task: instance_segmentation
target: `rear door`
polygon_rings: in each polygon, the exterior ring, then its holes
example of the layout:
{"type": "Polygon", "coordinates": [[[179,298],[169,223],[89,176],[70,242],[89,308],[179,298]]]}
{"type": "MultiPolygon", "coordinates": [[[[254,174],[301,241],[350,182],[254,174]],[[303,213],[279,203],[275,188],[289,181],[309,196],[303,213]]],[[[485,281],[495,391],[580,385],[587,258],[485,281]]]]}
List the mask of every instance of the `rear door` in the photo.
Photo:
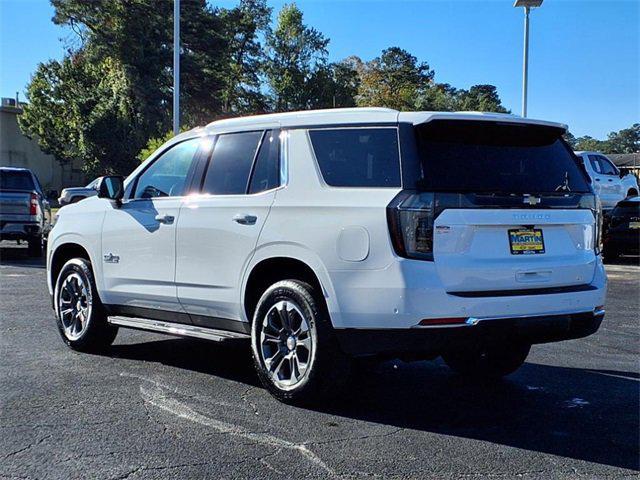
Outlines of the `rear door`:
{"type": "Polygon", "coordinates": [[[594,248],[595,230],[595,215],[582,200],[593,200],[587,180],[568,146],[561,140],[562,130],[554,127],[477,121],[444,121],[440,124],[418,128],[419,145],[424,171],[423,187],[434,192],[435,219],[433,225],[433,259],[442,284],[448,292],[479,292],[572,286],[590,283],[595,272],[596,256],[594,248]]]}
{"type": "Polygon", "coordinates": [[[103,264],[104,290],[102,301],[107,304],[117,305],[129,309],[128,313],[143,316],[150,314],[143,309],[183,312],[176,297],[175,270],[176,226],[182,201],[195,163],[194,159],[201,143],[201,139],[195,138],[178,143],[159,155],[135,180],[130,198],[124,201],[120,207],[113,205],[107,209],[103,225],[101,260],[103,264]]]}
{"type": "Polygon", "coordinates": [[[176,279],[178,296],[183,307],[190,315],[193,322],[202,326],[230,328],[228,323],[220,320],[239,320],[243,317],[240,302],[240,287],[244,270],[253,255],[257,240],[275,197],[276,188],[280,185],[279,166],[279,141],[278,129],[223,134],[216,137],[210,162],[203,175],[201,194],[187,197],[182,205],[178,226],[176,247],[177,257],[176,279]]]}

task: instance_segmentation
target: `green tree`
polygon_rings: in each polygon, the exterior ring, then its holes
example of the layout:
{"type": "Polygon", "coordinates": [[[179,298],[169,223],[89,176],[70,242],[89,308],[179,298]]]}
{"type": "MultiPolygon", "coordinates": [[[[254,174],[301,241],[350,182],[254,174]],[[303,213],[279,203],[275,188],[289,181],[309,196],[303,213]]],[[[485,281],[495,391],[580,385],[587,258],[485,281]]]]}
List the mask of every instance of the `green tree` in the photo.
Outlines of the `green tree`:
{"type": "Polygon", "coordinates": [[[564,139],[573,150],[578,150],[576,147],[577,143],[577,139],[576,138],[571,132],[567,130],[563,136],[564,139]]]}
{"type": "Polygon", "coordinates": [[[580,151],[605,151],[609,148],[606,142],[596,139],[590,136],[583,136],[579,137],[575,140],[575,150],[580,151]]]}
{"type": "Polygon", "coordinates": [[[417,58],[401,48],[392,47],[383,51],[380,56],[367,63],[354,59],[360,78],[360,83],[357,100],[358,106],[375,106],[392,108],[400,110],[415,110],[417,102],[424,97],[432,83],[434,74],[427,63],[418,62],[417,58]]]}
{"type": "MultiPolygon", "coordinates": [[[[71,28],[77,34],[68,46],[68,53],[61,62],[50,62],[39,67],[27,89],[30,103],[20,121],[24,133],[37,137],[45,150],[54,154],[62,163],[78,159],[89,174],[108,172],[128,173],[137,163],[136,156],[151,138],[161,137],[171,126],[173,13],[172,2],[149,0],[52,0],[55,10],[54,22],[71,28]]],[[[269,11],[263,0],[242,0],[236,8],[228,10],[209,7],[205,0],[182,0],[181,8],[181,123],[194,125],[206,123],[220,116],[265,108],[259,84],[260,58],[258,35],[267,27],[269,11]]]]}
{"type": "Polygon", "coordinates": [[[146,140],[144,133],[136,128],[138,123],[127,78],[120,64],[112,59],[96,60],[83,49],[59,62],[53,61],[39,65],[27,90],[30,102],[18,118],[22,130],[29,136],[37,138],[43,150],[66,162],[77,160],[83,164],[86,172],[91,175],[107,173],[128,173],[132,166],[132,161],[140,147],[146,140]]]}
{"type": "Polygon", "coordinates": [[[625,154],[626,153],[635,153],[640,152],[640,123],[635,123],[632,127],[615,132],[611,132],[608,136],[606,150],[607,153],[625,154]]]}
{"type": "Polygon", "coordinates": [[[279,13],[276,26],[267,38],[268,54],[268,61],[265,69],[268,87],[272,96],[273,109],[277,111],[284,111],[310,108],[318,89],[317,82],[319,78],[327,76],[321,70],[326,67],[328,53],[327,48],[329,40],[314,28],[306,26],[303,22],[303,13],[293,2],[284,6],[279,13]]]}
{"type": "Polygon", "coordinates": [[[261,90],[261,74],[265,67],[266,57],[263,52],[263,46],[259,40],[259,35],[269,34],[271,9],[267,5],[265,0],[241,0],[237,8],[221,12],[221,19],[227,30],[225,34],[229,41],[228,49],[230,58],[227,75],[223,80],[222,99],[224,115],[261,112],[268,109],[268,98],[261,90]]]}
{"type": "Polygon", "coordinates": [[[492,85],[483,84],[472,86],[468,91],[462,90],[457,93],[457,110],[468,111],[479,111],[503,113],[508,113],[507,109],[503,107],[496,87],[492,85]]]}

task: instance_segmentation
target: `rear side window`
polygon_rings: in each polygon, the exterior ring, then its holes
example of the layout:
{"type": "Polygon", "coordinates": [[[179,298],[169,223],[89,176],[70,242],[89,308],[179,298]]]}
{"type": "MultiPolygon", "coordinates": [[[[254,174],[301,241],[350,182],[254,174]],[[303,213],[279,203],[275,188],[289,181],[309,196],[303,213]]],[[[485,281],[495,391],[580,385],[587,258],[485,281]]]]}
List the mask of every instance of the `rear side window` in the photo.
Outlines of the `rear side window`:
{"type": "Polygon", "coordinates": [[[320,170],[325,181],[329,186],[344,187],[399,187],[401,183],[397,128],[342,128],[335,129],[310,130],[309,134],[320,170]]]}
{"type": "Polygon", "coordinates": [[[219,135],[215,144],[211,160],[204,180],[203,193],[223,195],[228,194],[246,194],[250,174],[257,148],[263,133],[259,131],[219,135]]]}
{"type": "Polygon", "coordinates": [[[0,189],[5,190],[35,190],[35,186],[32,177],[28,172],[20,171],[8,171],[0,171],[0,189]]]}
{"type": "Polygon", "coordinates": [[[280,182],[279,153],[279,140],[278,131],[271,131],[265,132],[255,164],[250,184],[249,193],[258,193],[264,191],[270,190],[279,186],[280,182]]]}
{"type": "Polygon", "coordinates": [[[590,163],[593,170],[597,173],[602,174],[602,167],[601,165],[598,157],[590,154],[589,159],[590,163]]]}
{"type": "Polygon", "coordinates": [[[420,187],[430,191],[449,192],[501,193],[526,194],[564,192],[590,192],[589,186],[576,158],[561,138],[563,130],[555,127],[480,121],[451,121],[438,120],[415,127],[420,158],[422,163],[424,176],[420,187]]]}

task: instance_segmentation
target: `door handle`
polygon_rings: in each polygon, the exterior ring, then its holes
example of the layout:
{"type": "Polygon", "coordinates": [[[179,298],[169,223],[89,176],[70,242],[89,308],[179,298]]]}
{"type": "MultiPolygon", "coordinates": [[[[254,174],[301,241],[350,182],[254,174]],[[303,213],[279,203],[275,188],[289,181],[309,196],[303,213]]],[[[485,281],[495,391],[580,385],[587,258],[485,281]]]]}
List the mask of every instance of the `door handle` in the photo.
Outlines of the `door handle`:
{"type": "Polygon", "coordinates": [[[253,225],[257,222],[257,217],[253,215],[243,214],[238,214],[234,216],[232,220],[237,223],[243,225],[253,225]]]}
{"type": "Polygon", "coordinates": [[[174,216],[166,215],[156,215],[154,219],[160,223],[168,224],[172,224],[174,220],[174,216]]]}
{"type": "Polygon", "coordinates": [[[594,180],[599,182],[601,180],[598,178],[594,178],[596,179],[594,180]]]}

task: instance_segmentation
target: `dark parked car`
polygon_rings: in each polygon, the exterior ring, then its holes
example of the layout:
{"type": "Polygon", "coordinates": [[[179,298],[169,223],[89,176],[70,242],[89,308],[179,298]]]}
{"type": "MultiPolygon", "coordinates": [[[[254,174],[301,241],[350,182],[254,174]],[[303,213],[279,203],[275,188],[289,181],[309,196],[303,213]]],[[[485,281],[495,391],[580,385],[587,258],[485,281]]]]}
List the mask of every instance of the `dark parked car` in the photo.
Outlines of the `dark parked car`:
{"type": "Polygon", "coordinates": [[[36,257],[41,256],[43,251],[43,245],[51,227],[51,212],[50,205],[35,174],[27,168],[0,167],[0,240],[28,241],[29,255],[36,257]]]}
{"type": "Polygon", "coordinates": [[[604,237],[604,254],[607,259],[614,259],[623,254],[640,254],[640,196],[629,198],[618,203],[609,216],[607,224],[607,228],[604,237]]]}

